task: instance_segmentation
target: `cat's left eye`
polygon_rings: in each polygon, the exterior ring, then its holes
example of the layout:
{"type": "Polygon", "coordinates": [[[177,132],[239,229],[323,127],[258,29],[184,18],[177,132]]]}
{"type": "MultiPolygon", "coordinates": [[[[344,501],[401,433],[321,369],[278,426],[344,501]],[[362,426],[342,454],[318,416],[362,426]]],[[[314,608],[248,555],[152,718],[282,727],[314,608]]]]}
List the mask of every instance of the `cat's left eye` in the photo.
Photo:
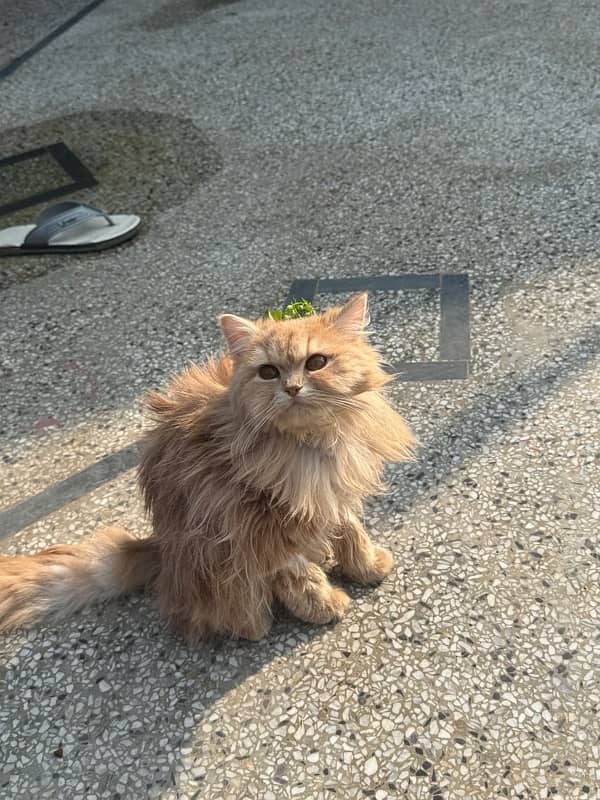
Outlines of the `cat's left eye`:
{"type": "Polygon", "coordinates": [[[265,364],[260,367],[258,371],[259,376],[264,380],[272,380],[279,377],[279,371],[274,365],[265,364]]]}
{"type": "Polygon", "coordinates": [[[324,355],[316,354],[310,357],[306,362],[306,369],[310,371],[316,371],[322,369],[327,363],[327,359],[324,355]]]}

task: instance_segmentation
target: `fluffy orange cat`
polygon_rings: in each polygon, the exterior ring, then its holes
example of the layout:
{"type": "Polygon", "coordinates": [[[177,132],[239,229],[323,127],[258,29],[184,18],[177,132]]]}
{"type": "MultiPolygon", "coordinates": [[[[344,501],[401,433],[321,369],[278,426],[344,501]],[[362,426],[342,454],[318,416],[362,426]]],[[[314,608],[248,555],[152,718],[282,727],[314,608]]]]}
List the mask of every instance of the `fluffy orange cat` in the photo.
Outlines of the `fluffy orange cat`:
{"type": "Polygon", "coordinates": [[[386,401],[382,390],[390,378],[382,369],[379,355],[366,343],[367,296],[361,293],[343,306],[313,317],[282,321],[251,321],[228,314],[219,317],[229,352],[201,367],[193,365],[172,380],[164,393],[150,393],[146,403],[157,424],[148,436],[138,478],[153,527],[152,536],[139,540],[120,528],[109,528],[79,545],[52,547],[34,556],[0,557],[0,629],[34,623],[49,614],[65,615],[89,603],[147,587],[156,592],[162,616],[193,640],[218,632],[256,641],[270,631],[273,601],[278,601],[302,620],[322,625],[342,616],[350,601],[346,592],[330,584],[325,572],[336,565],[348,579],[365,584],[380,582],[393,569],[392,553],[370,541],[360,519],[364,497],[382,490],[380,475],[385,461],[411,459],[416,442],[408,426],[386,401]]]}

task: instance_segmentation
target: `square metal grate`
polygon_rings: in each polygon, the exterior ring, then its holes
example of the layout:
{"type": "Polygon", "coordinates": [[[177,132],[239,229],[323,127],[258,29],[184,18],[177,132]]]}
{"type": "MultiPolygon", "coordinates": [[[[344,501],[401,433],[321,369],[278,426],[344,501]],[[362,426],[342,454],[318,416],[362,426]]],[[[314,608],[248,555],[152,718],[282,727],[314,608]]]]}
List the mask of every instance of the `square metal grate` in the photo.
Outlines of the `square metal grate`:
{"type": "Polygon", "coordinates": [[[330,294],[367,291],[397,291],[434,289],[439,291],[440,311],[439,342],[438,346],[439,358],[434,361],[406,361],[393,364],[390,370],[398,374],[398,379],[406,381],[434,381],[466,379],[469,374],[470,346],[469,295],[469,278],[467,274],[435,274],[405,274],[389,276],[368,276],[328,279],[296,279],[290,288],[286,304],[303,298],[313,303],[316,294],[330,294]]]}
{"type": "Polygon", "coordinates": [[[85,188],[93,187],[98,183],[92,174],[62,141],[54,144],[38,148],[0,160],[0,186],[6,180],[3,176],[2,171],[19,164],[39,160],[41,173],[43,169],[43,160],[50,157],[61,172],[65,173],[65,183],[59,185],[10,202],[0,206],[0,215],[10,213],[72,193],[85,188]]]}

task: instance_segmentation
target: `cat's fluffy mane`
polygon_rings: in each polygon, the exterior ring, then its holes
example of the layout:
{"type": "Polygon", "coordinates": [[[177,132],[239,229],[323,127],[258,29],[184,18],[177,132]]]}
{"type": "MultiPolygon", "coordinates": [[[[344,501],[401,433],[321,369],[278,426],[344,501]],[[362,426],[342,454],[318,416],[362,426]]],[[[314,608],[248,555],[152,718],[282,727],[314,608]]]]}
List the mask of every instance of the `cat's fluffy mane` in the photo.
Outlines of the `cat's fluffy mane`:
{"type": "MultiPolygon", "coordinates": [[[[391,378],[382,369],[380,357],[365,341],[366,297],[360,295],[343,308],[299,320],[250,322],[236,317],[222,317],[221,324],[231,351],[201,368],[193,365],[171,381],[165,392],[149,394],[147,404],[157,424],[149,434],[140,472],[140,484],[163,552],[164,586],[161,592],[163,612],[180,623],[188,617],[189,593],[208,591],[210,595],[221,597],[211,619],[219,618],[219,605],[230,601],[224,585],[254,587],[262,604],[270,604],[269,578],[297,554],[322,564],[333,557],[332,537],[361,512],[364,497],[384,489],[379,478],[386,460],[410,459],[416,442],[407,424],[384,399],[383,390],[391,378]],[[255,372],[262,362],[273,363],[290,374],[314,352],[327,354],[330,361],[314,391],[314,403],[299,415],[284,404],[279,415],[271,412],[278,398],[257,396],[263,387],[255,372]]],[[[247,609],[252,609],[257,598],[248,598],[247,609]]],[[[198,608],[206,605],[206,597],[198,597],[198,608]]]]}
{"type": "MultiPolygon", "coordinates": [[[[299,320],[251,322],[228,314],[220,318],[229,352],[200,366],[192,365],[171,380],[163,392],[150,392],[145,403],[156,425],[148,434],[138,477],[154,532],[145,544],[116,533],[114,576],[127,574],[126,588],[132,588],[132,577],[157,589],[162,615],[194,638],[218,631],[257,639],[268,630],[272,601],[276,597],[303,618],[321,622],[342,614],[343,593],[330,587],[320,567],[337,562],[355,580],[380,580],[391,567],[391,556],[370,543],[359,520],[364,498],[383,489],[380,478],[385,461],[411,459],[416,440],[405,422],[386,401],[383,390],[389,379],[375,350],[368,345],[364,333],[367,320],[366,295],[358,295],[342,308],[299,320]],[[326,367],[308,372],[307,359],[316,353],[326,357],[326,367]],[[261,380],[258,372],[264,363],[276,367],[277,379],[261,380]],[[146,565],[141,577],[132,565],[142,554],[146,565]]],[[[63,557],[54,563],[47,554],[40,564],[37,612],[18,616],[20,621],[39,618],[45,611],[60,610],[60,598],[74,582],[65,580],[64,548],[58,548],[63,557]]],[[[0,615],[10,622],[10,604],[0,575],[0,615]]],[[[70,552],[66,564],[73,568],[75,552],[70,552]]],[[[124,589],[117,581],[113,595],[124,589]]],[[[26,559],[30,576],[33,559],[26,559]]],[[[9,572],[14,584],[15,564],[9,572]]]]}
{"type": "MultiPolygon", "coordinates": [[[[185,491],[190,502],[186,523],[203,528],[219,510],[221,494],[238,501],[244,494],[260,492],[268,497],[271,506],[287,518],[302,522],[336,526],[344,522],[348,513],[358,510],[364,497],[384,491],[380,476],[384,462],[410,459],[414,452],[415,440],[406,423],[385,400],[379,388],[366,391],[346,406],[338,409],[328,428],[281,430],[278,426],[260,427],[253,417],[240,414],[237,404],[231,395],[234,366],[230,356],[224,355],[202,367],[192,364],[170,382],[165,393],[154,392],[146,397],[146,406],[157,424],[147,437],[147,447],[140,473],[141,482],[149,510],[153,513],[160,496],[163,511],[176,502],[174,497],[185,491]],[[204,496],[209,484],[217,492],[209,506],[204,496]],[[214,474],[220,472],[223,482],[216,481],[214,474]],[[156,470],[162,474],[157,481],[156,470]]],[[[388,376],[378,376],[383,383],[388,376]]]]}

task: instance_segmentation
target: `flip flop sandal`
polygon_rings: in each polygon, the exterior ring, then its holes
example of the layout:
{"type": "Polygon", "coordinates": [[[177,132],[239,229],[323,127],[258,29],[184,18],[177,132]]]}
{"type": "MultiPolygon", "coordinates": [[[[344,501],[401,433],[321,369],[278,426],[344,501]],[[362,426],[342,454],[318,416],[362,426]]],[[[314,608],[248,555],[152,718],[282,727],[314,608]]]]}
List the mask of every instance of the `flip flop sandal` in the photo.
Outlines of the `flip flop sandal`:
{"type": "Polygon", "coordinates": [[[99,209],[78,201],[68,200],[53,205],[44,210],[37,219],[35,225],[21,225],[0,230],[0,256],[9,255],[17,255],[97,251],[112,247],[133,237],[137,232],[141,223],[140,218],[134,215],[109,215],[99,209]]]}

